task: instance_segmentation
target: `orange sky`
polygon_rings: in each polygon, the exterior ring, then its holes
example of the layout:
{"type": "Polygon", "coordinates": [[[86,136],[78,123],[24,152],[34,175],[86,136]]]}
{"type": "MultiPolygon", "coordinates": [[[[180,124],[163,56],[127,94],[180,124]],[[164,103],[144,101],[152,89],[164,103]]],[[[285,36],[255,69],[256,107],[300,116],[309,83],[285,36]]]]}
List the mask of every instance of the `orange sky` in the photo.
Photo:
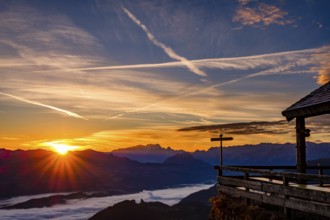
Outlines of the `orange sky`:
{"type": "MultiPolygon", "coordinates": [[[[290,3],[285,1],[216,1],[196,2],[168,1],[165,5],[158,1],[139,1],[73,2],[69,5],[56,1],[45,3],[39,0],[32,0],[23,3],[19,1],[7,1],[0,12],[0,27],[3,33],[0,37],[0,147],[11,149],[51,148],[55,144],[65,144],[81,149],[90,148],[100,151],[110,151],[117,148],[158,143],[165,147],[190,151],[208,148],[217,144],[209,141],[221,132],[235,138],[228,145],[256,144],[263,142],[279,143],[294,142],[294,123],[283,123],[282,111],[330,79],[330,24],[327,1],[290,3]],[[177,131],[185,127],[216,125],[224,125],[223,131],[177,131]],[[244,123],[239,127],[231,127],[236,123],[244,123]],[[274,123],[254,124],[261,121],[274,123]]],[[[328,115],[307,120],[307,125],[312,131],[309,141],[330,142],[328,115]]]]}

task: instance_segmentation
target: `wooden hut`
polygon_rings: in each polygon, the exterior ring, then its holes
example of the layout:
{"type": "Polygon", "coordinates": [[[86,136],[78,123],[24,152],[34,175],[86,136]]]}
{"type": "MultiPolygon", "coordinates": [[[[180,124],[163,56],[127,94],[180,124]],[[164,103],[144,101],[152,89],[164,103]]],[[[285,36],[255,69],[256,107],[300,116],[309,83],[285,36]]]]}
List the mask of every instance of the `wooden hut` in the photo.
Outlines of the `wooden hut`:
{"type": "Polygon", "coordinates": [[[306,143],[305,138],[309,136],[310,130],[305,128],[305,118],[326,114],[330,114],[330,81],[314,91],[289,107],[284,111],[283,110],[282,115],[286,117],[288,121],[296,119],[296,157],[297,171],[301,173],[306,173],[307,164],[306,163],[306,143]]]}
{"type": "Polygon", "coordinates": [[[290,121],[296,118],[297,162],[297,166],[224,166],[222,165],[214,167],[219,170],[218,179],[218,191],[219,195],[233,197],[241,199],[247,204],[251,201],[258,204],[270,206],[281,207],[286,215],[294,219],[303,214],[306,218],[302,219],[330,219],[330,193],[329,184],[323,184],[330,182],[330,176],[322,174],[324,169],[330,169],[330,166],[306,166],[306,146],[305,139],[309,134],[310,130],[305,128],[305,118],[326,114],[330,114],[330,81],[291,106],[281,113],[290,121]],[[236,176],[223,175],[223,170],[241,174],[236,176]],[[314,174],[306,173],[306,169],[313,170],[319,170],[319,174],[314,174]],[[297,172],[293,171],[297,168],[297,172]]]}

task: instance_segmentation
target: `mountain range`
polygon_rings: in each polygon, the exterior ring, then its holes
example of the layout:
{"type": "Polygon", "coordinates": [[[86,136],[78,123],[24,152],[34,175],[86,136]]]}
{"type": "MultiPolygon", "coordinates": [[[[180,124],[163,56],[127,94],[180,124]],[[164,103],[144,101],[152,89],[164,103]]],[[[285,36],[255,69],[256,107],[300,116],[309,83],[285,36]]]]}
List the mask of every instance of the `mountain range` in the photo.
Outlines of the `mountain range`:
{"type": "MultiPolygon", "coordinates": [[[[256,145],[249,145],[226,147],[223,148],[223,165],[292,165],[294,166],[296,162],[296,148],[295,144],[289,143],[282,144],[264,143],[256,145]]],[[[115,155],[128,158],[142,162],[163,162],[168,155],[173,155],[183,151],[177,151],[170,148],[163,148],[157,144],[155,145],[139,146],[116,150],[112,152],[115,155]]],[[[308,142],[306,148],[307,160],[316,160],[322,158],[330,158],[330,143],[318,143],[308,142]]],[[[219,147],[212,147],[207,150],[199,150],[189,153],[195,158],[205,162],[211,165],[215,165],[219,164],[220,156],[219,147]]]]}
{"type": "MultiPolygon", "coordinates": [[[[45,193],[68,192],[98,192],[104,195],[124,194],[146,189],[158,189],[185,184],[215,181],[216,173],[212,166],[219,164],[219,147],[213,147],[205,151],[186,152],[174,150],[170,148],[163,148],[159,145],[148,145],[117,150],[109,153],[100,152],[89,150],[69,152],[65,157],[51,151],[41,150],[18,150],[12,151],[0,148],[0,198],[45,193]]],[[[224,165],[295,165],[295,145],[290,143],[282,144],[263,144],[228,147],[223,148],[224,165]]],[[[314,143],[308,142],[307,147],[307,158],[313,166],[319,162],[324,166],[330,156],[330,143],[314,143]]]]}
{"type": "Polygon", "coordinates": [[[107,195],[120,194],[125,194],[146,189],[158,189],[182,184],[199,183],[209,181],[214,181],[216,174],[211,165],[194,158],[191,154],[185,153],[180,153],[168,158],[162,163],[144,163],[106,153],[89,150],[71,152],[64,156],[59,155],[51,151],[39,150],[30,150],[26,151],[20,150],[13,151],[0,149],[0,198],[32,194],[49,193],[71,191],[97,191],[107,195]]]}

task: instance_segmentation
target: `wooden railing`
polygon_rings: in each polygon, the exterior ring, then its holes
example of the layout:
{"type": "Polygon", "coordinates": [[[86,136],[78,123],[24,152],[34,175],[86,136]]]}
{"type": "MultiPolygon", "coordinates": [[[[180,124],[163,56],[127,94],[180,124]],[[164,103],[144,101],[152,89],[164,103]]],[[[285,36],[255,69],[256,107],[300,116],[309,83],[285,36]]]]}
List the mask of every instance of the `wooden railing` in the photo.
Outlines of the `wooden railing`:
{"type": "MultiPolygon", "coordinates": [[[[310,184],[299,184],[300,181],[305,183],[310,182],[322,182],[322,186],[324,182],[330,182],[330,176],[317,174],[307,174],[290,172],[274,171],[275,170],[283,170],[296,169],[292,166],[238,166],[221,166],[223,167],[216,166],[215,168],[219,170],[219,174],[222,174],[222,171],[229,171],[241,173],[241,179],[233,176],[218,176],[218,191],[234,197],[238,197],[245,198],[247,202],[251,199],[264,204],[268,204],[283,207],[284,212],[287,213],[292,209],[324,216],[330,218],[330,189],[310,184]]],[[[323,167],[318,166],[314,167],[309,167],[309,169],[329,169],[330,167],[323,167]]]]}

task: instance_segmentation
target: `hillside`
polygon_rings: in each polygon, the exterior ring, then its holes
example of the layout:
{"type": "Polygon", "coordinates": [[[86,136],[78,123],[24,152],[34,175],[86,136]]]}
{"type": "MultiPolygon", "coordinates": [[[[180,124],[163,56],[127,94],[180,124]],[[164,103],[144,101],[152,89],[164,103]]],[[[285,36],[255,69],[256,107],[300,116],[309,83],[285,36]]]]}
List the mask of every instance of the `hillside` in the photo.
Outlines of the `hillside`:
{"type": "Polygon", "coordinates": [[[215,187],[211,187],[211,188],[194,193],[188,196],[183,199],[179,203],[172,206],[169,206],[159,202],[144,202],[143,200],[139,203],[132,201],[125,201],[118,203],[103,210],[97,213],[89,219],[91,220],[97,220],[118,219],[125,220],[132,219],[155,220],[153,219],[162,220],[175,220],[179,219],[186,220],[202,220],[207,219],[209,214],[210,208],[209,198],[216,195],[216,191],[215,187]],[[126,210],[130,210],[129,212],[126,210]]]}
{"type": "Polygon", "coordinates": [[[139,190],[161,188],[182,184],[197,183],[213,180],[215,179],[215,172],[210,165],[199,160],[195,159],[191,156],[189,158],[181,157],[180,163],[143,163],[125,158],[118,157],[111,154],[88,150],[71,152],[65,156],[61,156],[51,151],[38,150],[22,151],[23,150],[12,151],[0,149],[0,197],[8,197],[21,195],[69,191],[100,191],[115,194],[134,192],[139,190]]]}

